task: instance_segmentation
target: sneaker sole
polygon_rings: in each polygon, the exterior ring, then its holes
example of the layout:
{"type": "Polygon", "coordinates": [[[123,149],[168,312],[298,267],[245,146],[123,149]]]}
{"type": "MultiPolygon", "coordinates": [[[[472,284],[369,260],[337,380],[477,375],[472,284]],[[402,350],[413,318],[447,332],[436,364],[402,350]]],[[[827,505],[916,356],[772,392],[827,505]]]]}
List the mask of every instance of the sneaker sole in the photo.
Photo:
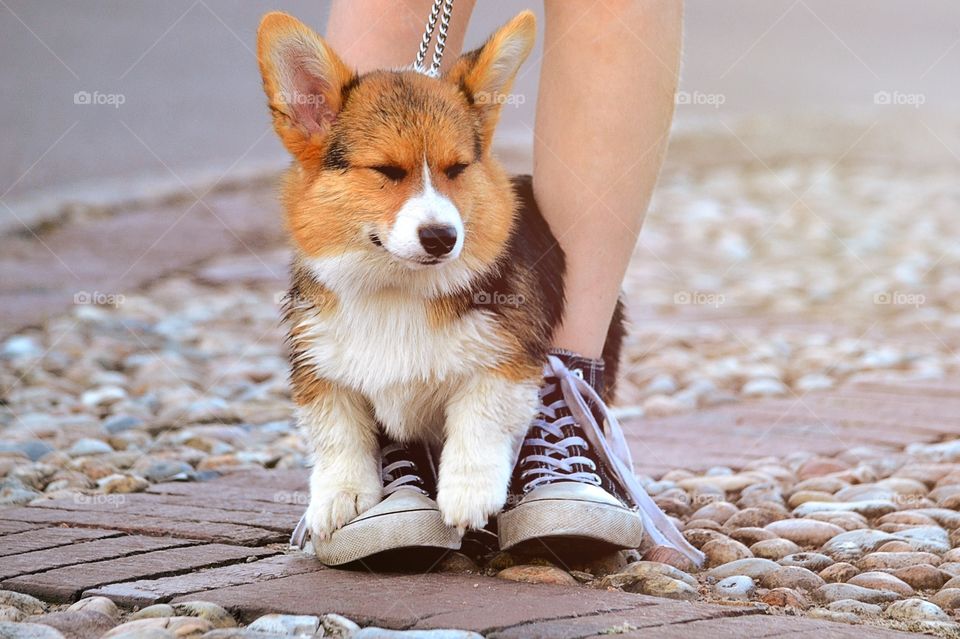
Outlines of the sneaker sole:
{"type": "Polygon", "coordinates": [[[518,505],[511,510],[500,514],[498,518],[498,533],[501,548],[505,550],[533,540],[551,540],[561,542],[565,540],[584,540],[588,542],[599,542],[614,548],[628,549],[639,547],[643,539],[643,525],[639,516],[632,510],[594,502],[569,499],[543,499],[518,505]]]}
{"type": "Polygon", "coordinates": [[[394,550],[424,548],[460,549],[461,539],[456,530],[445,525],[438,510],[426,509],[394,512],[353,521],[334,533],[330,541],[314,544],[315,554],[322,563],[329,566],[338,566],[381,553],[394,550]]]}

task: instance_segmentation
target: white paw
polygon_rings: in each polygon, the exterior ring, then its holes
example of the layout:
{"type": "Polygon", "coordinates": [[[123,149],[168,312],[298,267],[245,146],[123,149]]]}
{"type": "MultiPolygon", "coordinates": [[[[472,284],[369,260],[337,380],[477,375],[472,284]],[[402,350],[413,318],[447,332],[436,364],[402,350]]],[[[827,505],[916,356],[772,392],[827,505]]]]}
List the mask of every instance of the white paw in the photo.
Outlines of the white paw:
{"type": "MultiPolygon", "coordinates": [[[[441,474],[438,489],[437,502],[446,525],[457,528],[461,535],[468,529],[481,529],[490,518],[501,510],[507,498],[507,482],[469,475],[454,476],[441,474]]],[[[496,476],[500,473],[490,473],[496,476]]]]}
{"type": "Polygon", "coordinates": [[[355,486],[333,485],[319,490],[312,490],[310,502],[305,515],[307,523],[314,539],[321,541],[328,541],[332,533],[381,501],[382,495],[380,487],[363,489],[355,486]]]}

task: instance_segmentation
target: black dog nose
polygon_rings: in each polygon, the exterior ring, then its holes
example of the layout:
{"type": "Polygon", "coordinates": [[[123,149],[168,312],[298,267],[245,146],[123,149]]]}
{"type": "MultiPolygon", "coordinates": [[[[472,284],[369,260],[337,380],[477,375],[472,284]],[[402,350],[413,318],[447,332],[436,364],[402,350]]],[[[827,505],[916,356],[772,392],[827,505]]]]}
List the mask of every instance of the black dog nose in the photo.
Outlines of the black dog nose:
{"type": "Polygon", "coordinates": [[[451,252],[457,241],[457,232],[456,228],[450,225],[427,225],[419,228],[418,233],[421,244],[426,252],[433,257],[441,257],[451,252]]]}

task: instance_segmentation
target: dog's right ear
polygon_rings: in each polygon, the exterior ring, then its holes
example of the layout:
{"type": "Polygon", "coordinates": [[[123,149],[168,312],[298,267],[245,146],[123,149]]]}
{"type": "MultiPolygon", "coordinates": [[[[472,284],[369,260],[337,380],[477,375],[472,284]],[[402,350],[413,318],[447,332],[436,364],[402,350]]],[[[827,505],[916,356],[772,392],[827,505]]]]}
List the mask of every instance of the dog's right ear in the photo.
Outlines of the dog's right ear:
{"type": "Polygon", "coordinates": [[[343,88],[355,80],[355,75],[314,31],[292,16],[281,12],[272,12],[264,16],[258,29],[257,56],[275,129],[288,151],[305,167],[321,161],[324,140],[342,105],[343,88]]]}

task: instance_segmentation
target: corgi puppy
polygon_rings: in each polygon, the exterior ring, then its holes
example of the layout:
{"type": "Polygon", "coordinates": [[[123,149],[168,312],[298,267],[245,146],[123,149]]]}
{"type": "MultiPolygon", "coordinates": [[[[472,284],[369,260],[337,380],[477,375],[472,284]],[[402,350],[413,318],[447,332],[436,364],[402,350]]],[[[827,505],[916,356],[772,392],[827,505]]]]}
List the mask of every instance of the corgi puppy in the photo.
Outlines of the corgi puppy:
{"type": "MultiPolygon", "coordinates": [[[[399,442],[423,441],[441,449],[436,499],[445,524],[461,531],[480,527],[503,507],[518,449],[536,410],[545,356],[563,311],[563,253],[535,205],[529,178],[512,181],[491,154],[492,140],[503,100],[535,41],[535,18],[529,10],[516,16],[478,49],[463,55],[438,79],[407,69],[354,73],[315,32],[288,14],[266,14],[258,30],[258,59],[275,130],[294,160],[282,183],[282,203],[294,253],[291,286],[285,307],[292,369],[292,394],[315,455],[305,525],[321,541],[382,499],[378,438],[381,432],[399,442]]],[[[613,380],[616,357],[606,370],[613,380]]]]}

